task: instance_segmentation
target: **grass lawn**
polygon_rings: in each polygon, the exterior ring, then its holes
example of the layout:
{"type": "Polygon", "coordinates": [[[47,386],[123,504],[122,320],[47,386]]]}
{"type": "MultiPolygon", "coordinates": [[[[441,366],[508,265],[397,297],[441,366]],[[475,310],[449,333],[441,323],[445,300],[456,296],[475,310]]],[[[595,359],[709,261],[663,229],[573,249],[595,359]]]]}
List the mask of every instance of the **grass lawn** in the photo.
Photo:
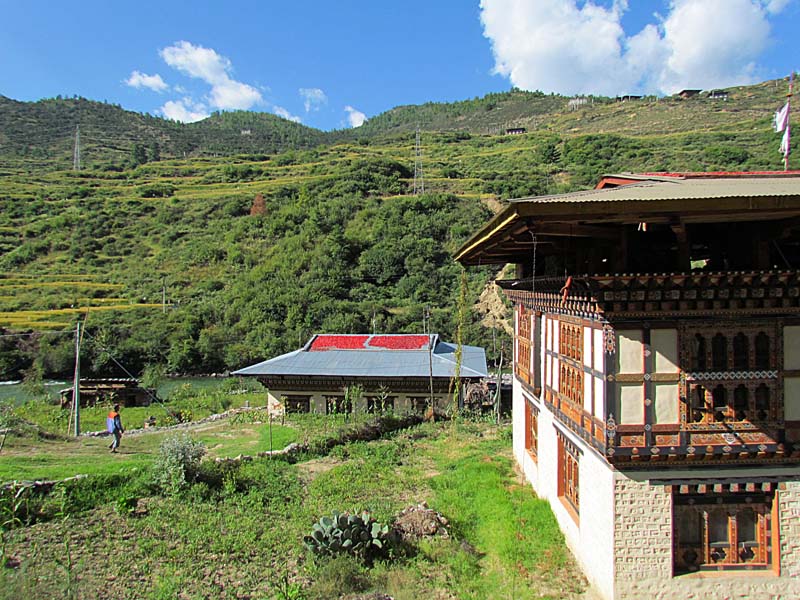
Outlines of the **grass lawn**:
{"type": "MultiPolygon", "coordinates": [[[[0,455],[0,482],[14,480],[59,479],[79,474],[108,475],[130,467],[146,467],[152,463],[162,440],[176,431],[159,431],[161,432],[124,435],[119,452],[113,455],[107,450],[111,437],[98,437],[66,438],[62,440],[44,440],[10,435],[0,455]]],[[[192,427],[192,437],[205,443],[209,457],[234,457],[240,454],[255,454],[269,449],[268,426],[263,424],[232,423],[228,421],[219,421],[192,427]]],[[[273,448],[281,449],[296,439],[297,433],[294,428],[273,424],[273,448]]]]}
{"type": "MultiPolygon", "coordinates": [[[[142,496],[123,473],[123,479],[96,477],[97,484],[114,485],[103,498],[87,485],[71,491],[70,500],[88,506],[81,512],[5,532],[6,553],[21,562],[17,569],[0,569],[0,598],[198,599],[202,598],[307,599],[351,598],[371,592],[387,593],[397,600],[466,598],[479,599],[578,598],[586,586],[567,550],[548,505],[517,479],[511,464],[509,430],[485,424],[436,424],[401,431],[374,442],[357,442],[334,448],[329,454],[295,464],[262,458],[235,468],[217,467],[220,478],[206,478],[177,496],[166,497],[155,492],[142,496]],[[401,508],[424,501],[450,519],[450,538],[428,538],[415,544],[412,553],[367,568],[347,556],[331,560],[313,558],[303,549],[302,538],[318,518],[333,511],[371,511],[379,520],[390,523],[401,508]],[[119,508],[115,493],[121,498],[136,493],[139,509],[136,517],[119,508]]],[[[109,456],[101,439],[87,443],[53,442],[48,452],[57,457],[59,445],[76,466],[83,459],[97,474],[145,463],[143,456],[151,457],[161,433],[123,439],[123,447],[130,455],[109,456]]],[[[213,457],[265,448],[265,425],[226,422],[195,428],[191,435],[204,441],[213,457]]],[[[305,438],[334,428],[311,419],[284,427],[273,425],[273,443],[305,438]]],[[[17,444],[3,460],[4,470],[21,463],[26,452],[17,444]]]]}

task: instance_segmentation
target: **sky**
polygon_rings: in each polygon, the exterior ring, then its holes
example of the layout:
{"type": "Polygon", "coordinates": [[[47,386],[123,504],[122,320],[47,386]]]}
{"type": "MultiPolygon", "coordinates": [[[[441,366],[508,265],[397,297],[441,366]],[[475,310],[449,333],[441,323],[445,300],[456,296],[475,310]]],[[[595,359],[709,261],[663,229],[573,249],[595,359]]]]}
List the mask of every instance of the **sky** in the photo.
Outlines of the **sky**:
{"type": "Polygon", "coordinates": [[[369,0],[229,0],[157,1],[91,0],[0,0],[0,94],[20,101],[76,95],[184,122],[197,121],[218,110],[250,110],[268,112],[323,130],[357,127],[369,118],[399,105],[463,100],[513,88],[574,95],[671,94],[685,88],[707,89],[752,83],[786,76],[800,66],[800,0],[369,0]]]}

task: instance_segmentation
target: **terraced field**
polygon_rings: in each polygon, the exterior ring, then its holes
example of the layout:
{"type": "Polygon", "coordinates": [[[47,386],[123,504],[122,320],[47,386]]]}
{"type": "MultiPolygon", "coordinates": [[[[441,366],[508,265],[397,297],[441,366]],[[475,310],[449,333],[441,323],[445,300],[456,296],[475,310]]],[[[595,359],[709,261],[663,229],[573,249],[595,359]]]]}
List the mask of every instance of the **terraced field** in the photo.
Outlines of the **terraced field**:
{"type": "MultiPolygon", "coordinates": [[[[37,148],[23,151],[20,139],[0,149],[0,326],[15,334],[70,327],[89,310],[88,335],[106,340],[105,346],[136,370],[159,364],[171,372],[196,373],[222,371],[292,349],[315,332],[421,332],[426,305],[432,311],[431,327],[445,337],[454,338],[461,272],[450,256],[507,198],[568,191],[593,185],[602,173],[626,171],[760,170],[781,167],[770,119],[785,91],[780,81],[730,90],[730,100],[657,98],[625,103],[599,98],[575,111],[568,110],[566,98],[516,91],[453,104],[399,107],[351,131],[326,134],[286,126],[282,152],[269,145],[244,155],[233,141],[247,115],[225,114],[206,125],[222,138],[200,135],[183,157],[186,130],[172,124],[153,137],[161,122],[80,99],[29,104],[0,101],[0,124],[10,122],[8,139],[39,123],[37,148]],[[45,125],[64,108],[72,116],[79,104],[82,111],[98,111],[80,134],[87,145],[84,170],[72,171],[64,153],[67,143],[45,125]],[[414,123],[420,123],[425,196],[414,196],[414,123]],[[120,150],[130,144],[161,145],[159,157],[143,164],[132,164],[120,150]],[[528,127],[524,135],[502,135],[509,125],[528,127]],[[230,141],[228,153],[217,149],[223,139],[230,141]]],[[[44,361],[40,343],[5,343],[0,352],[0,377],[17,379],[38,360],[47,375],[59,375],[67,361],[44,361]]],[[[474,310],[462,329],[466,342],[490,347],[492,335],[474,310]]],[[[474,305],[494,269],[467,272],[468,304],[474,305]]],[[[103,373],[114,364],[100,351],[87,357],[87,371],[103,373]]],[[[204,125],[195,124],[190,131],[202,133],[204,125]]]]}

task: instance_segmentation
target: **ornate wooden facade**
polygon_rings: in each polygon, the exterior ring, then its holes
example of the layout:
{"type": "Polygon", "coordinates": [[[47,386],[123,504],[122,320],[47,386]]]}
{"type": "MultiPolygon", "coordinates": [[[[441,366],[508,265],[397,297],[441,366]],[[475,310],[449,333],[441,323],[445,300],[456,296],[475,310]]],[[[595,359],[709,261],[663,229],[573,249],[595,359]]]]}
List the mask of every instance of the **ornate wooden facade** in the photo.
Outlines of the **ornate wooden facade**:
{"type": "Polygon", "coordinates": [[[545,382],[542,395],[559,419],[619,467],[634,467],[643,463],[714,462],[718,464],[749,464],[767,462],[796,462],[800,457],[800,421],[784,419],[784,377],[800,376],[799,369],[784,369],[784,328],[800,325],[800,285],[797,272],[762,272],[758,273],[600,277],[573,278],[565,296],[565,280],[519,280],[498,282],[517,307],[517,376],[538,397],[537,376],[545,382]],[[626,365],[619,363],[624,344],[639,347],[640,364],[626,365]],[[545,336],[545,360],[540,366],[534,359],[537,334],[545,336]],[[634,394],[641,394],[641,406],[623,418],[621,403],[635,404],[634,394]],[[587,396],[598,395],[608,399],[600,417],[587,396]],[[669,394],[674,394],[673,406],[667,406],[669,394]],[[602,358],[584,355],[603,351],[602,358]],[[558,368],[555,378],[547,371],[558,368]],[[681,318],[673,313],[682,307],[681,318]]]}

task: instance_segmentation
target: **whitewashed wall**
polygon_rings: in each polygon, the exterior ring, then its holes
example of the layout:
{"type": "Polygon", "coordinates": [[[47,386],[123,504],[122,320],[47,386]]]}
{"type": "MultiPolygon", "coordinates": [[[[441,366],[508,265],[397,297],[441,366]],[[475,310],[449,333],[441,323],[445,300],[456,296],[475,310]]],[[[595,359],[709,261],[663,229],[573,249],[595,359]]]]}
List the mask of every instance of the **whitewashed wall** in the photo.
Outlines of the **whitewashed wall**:
{"type": "Polygon", "coordinates": [[[513,392],[513,444],[516,460],[539,497],[548,500],[568,545],[590,582],[607,598],[613,598],[614,556],[613,552],[614,522],[613,473],[607,463],[585,445],[582,440],[568,434],[575,445],[583,451],[579,463],[580,516],[578,524],[558,497],[558,443],[553,415],[547,408],[536,402],[540,408],[538,420],[538,462],[534,461],[525,448],[525,394],[520,383],[515,378],[513,392]]]}

